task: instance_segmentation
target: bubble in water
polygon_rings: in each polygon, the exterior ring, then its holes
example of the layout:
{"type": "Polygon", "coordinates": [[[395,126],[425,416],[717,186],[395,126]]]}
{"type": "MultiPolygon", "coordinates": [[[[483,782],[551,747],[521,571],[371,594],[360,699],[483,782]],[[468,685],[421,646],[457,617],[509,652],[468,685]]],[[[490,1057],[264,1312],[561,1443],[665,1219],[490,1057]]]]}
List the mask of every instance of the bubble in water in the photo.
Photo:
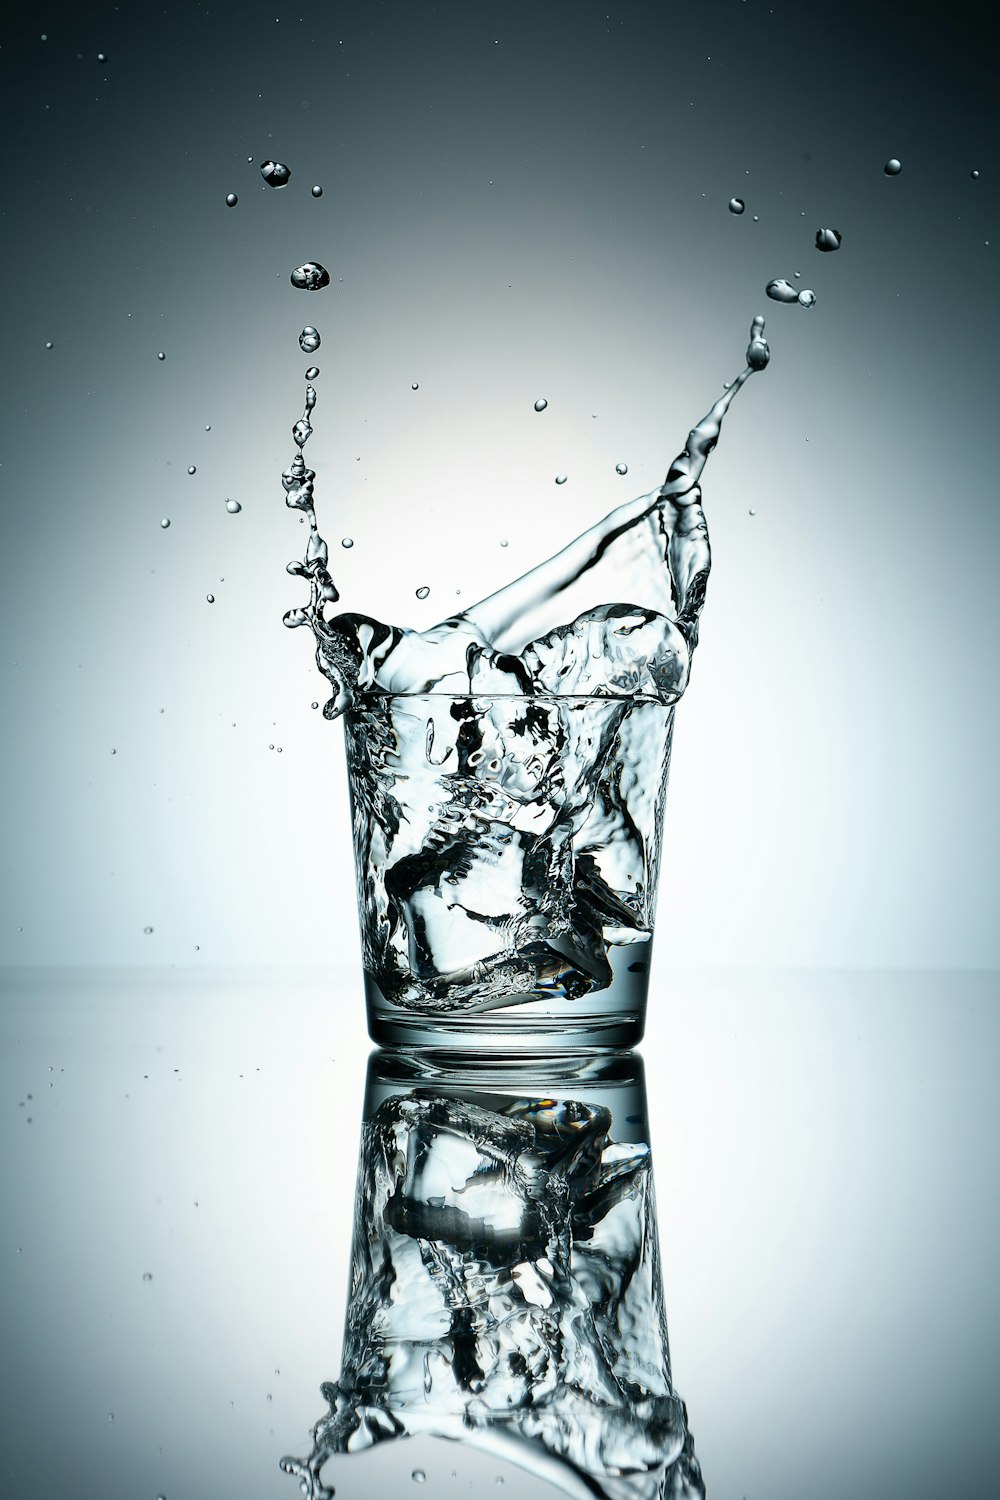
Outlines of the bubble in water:
{"type": "Polygon", "coordinates": [[[227,206],[231,208],[236,206],[238,202],[238,197],[236,193],[231,192],[226,195],[225,201],[227,206]]]}
{"type": "Polygon", "coordinates": [[[214,604],[215,600],[215,595],[210,593],[206,595],[206,601],[210,604],[214,604]]]}
{"type": "Polygon", "coordinates": [[[170,527],[171,523],[170,519],[167,517],[162,517],[160,523],[161,529],[167,529],[170,527]]]}
{"type": "Polygon", "coordinates": [[[624,463],[617,463],[615,472],[622,477],[628,473],[628,466],[624,463]]]}
{"type": "Polygon", "coordinates": [[[412,1470],[411,1478],[415,1483],[422,1484],[426,1482],[426,1473],[420,1468],[412,1470]]]}
{"type": "Polygon", "coordinates": [[[555,476],[555,483],[558,485],[566,484],[568,475],[564,474],[559,474],[555,476]]]}
{"type": "Polygon", "coordinates": [[[429,587],[425,585],[417,588],[415,592],[418,599],[423,600],[429,596],[430,591],[429,587]]]}
{"type": "Polygon", "coordinates": [[[266,160],[260,164],[260,173],[266,184],[274,188],[281,188],[288,184],[291,174],[290,169],[285,165],[277,161],[266,160]]]}
{"type": "Polygon", "coordinates": [[[797,300],[801,306],[810,309],[816,304],[816,294],[810,289],[803,289],[797,296],[797,300]]]}
{"type": "Polygon", "coordinates": [[[293,270],[290,277],[291,284],[297,288],[312,291],[324,288],[330,284],[330,277],[328,272],[321,264],[313,262],[307,262],[293,270]]]}
{"type": "Polygon", "coordinates": [[[891,158],[885,164],[883,170],[885,176],[896,176],[902,171],[902,163],[897,158],[891,158]]]}
{"type": "Polygon", "coordinates": [[[189,466],[187,471],[189,476],[193,476],[196,472],[196,467],[192,465],[189,466]]]}
{"type": "Polygon", "coordinates": [[[729,201],[728,207],[731,214],[740,215],[745,212],[745,201],[737,197],[733,197],[729,201]]]}
{"type": "Polygon", "coordinates": [[[765,289],[766,295],[773,300],[783,303],[794,303],[798,297],[796,289],[784,278],[770,280],[765,289]]]}
{"type": "Polygon", "coordinates": [[[314,198],[320,198],[323,194],[323,187],[317,184],[312,186],[311,193],[314,198]]]}
{"type": "Polygon", "coordinates": [[[970,178],[973,180],[978,180],[980,175],[978,170],[973,169],[970,173],[970,178]]]}
{"type": "Polygon", "coordinates": [[[147,1271],[142,1274],[142,1280],[147,1283],[152,1282],[153,1278],[152,1273],[147,1271]]]}
{"type": "Polygon", "coordinates": [[[299,345],[302,352],[313,353],[321,346],[321,336],[315,327],[309,325],[303,328],[299,336],[299,345]]]}
{"type": "Polygon", "coordinates": [[[165,361],[166,356],[164,351],[157,351],[157,359],[160,361],[165,361]]]}
{"type": "Polygon", "coordinates": [[[152,935],[155,929],[151,926],[145,926],[143,930],[144,935],[152,935]]]}
{"type": "Polygon", "coordinates": [[[816,231],[815,242],[816,248],[822,252],[833,252],[839,249],[842,243],[842,236],[839,230],[827,228],[821,228],[816,231]]]}
{"type": "Polygon", "coordinates": [[[353,548],[354,544],[353,538],[346,536],[341,539],[341,544],[344,549],[349,549],[353,548]]]}
{"type": "Polygon", "coordinates": [[[311,381],[317,378],[320,373],[319,367],[311,366],[307,368],[305,375],[306,381],[311,381]]]}
{"type": "Polygon", "coordinates": [[[242,506],[240,502],[236,499],[228,498],[226,501],[226,509],[229,514],[237,514],[241,512],[242,506]]]}
{"type": "Polygon", "coordinates": [[[542,412],[547,408],[548,402],[546,398],[539,398],[534,403],[534,410],[537,412],[542,412]]]}

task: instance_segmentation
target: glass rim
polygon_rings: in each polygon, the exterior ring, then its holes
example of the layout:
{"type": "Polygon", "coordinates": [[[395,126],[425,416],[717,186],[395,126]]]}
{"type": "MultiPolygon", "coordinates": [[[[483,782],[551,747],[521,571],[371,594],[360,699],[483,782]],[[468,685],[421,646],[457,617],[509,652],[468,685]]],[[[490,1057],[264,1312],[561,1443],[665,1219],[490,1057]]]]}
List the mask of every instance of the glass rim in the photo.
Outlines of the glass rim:
{"type": "Polygon", "coordinates": [[[660,698],[644,694],[616,694],[604,693],[562,694],[554,692],[542,692],[526,694],[478,692],[473,691],[455,692],[430,689],[421,691],[367,693],[353,702],[345,711],[345,715],[362,710],[367,706],[396,702],[436,700],[443,702],[588,703],[627,703],[657,706],[666,709],[674,708],[678,700],[667,702],[660,698]]]}

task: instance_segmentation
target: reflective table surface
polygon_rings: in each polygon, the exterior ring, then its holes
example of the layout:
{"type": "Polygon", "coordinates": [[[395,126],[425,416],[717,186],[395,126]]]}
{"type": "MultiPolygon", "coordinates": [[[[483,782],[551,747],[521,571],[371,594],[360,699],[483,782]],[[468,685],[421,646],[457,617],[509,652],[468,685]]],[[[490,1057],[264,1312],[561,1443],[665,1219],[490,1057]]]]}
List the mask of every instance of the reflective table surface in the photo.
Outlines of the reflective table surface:
{"type": "MultiPolygon", "coordinates": [[[[329,1412],[322,1384],[347,1369],[343,1335],[350,1297],[360,1307],[358,1274],[349,1292],[362,1114],[411,1111],[442,1095],[500,1120],[517,1151],[517,1193],[540,1160],[521,1105],[505,1102],[548,1094],[602,1109],[610,1123],[573,1208],[577,1250],[586,1251],[627,1197],[598,1174],[627,1150],[650,1153],[671,1376],[693,1449],[685,1472],[624,1464],[600,1489],[557,1458],[547,1437],[536,1451],[424,1433],[333,1456],[321,1475],[339,1497],[606,1494],[618,1500],[706,1491],[714,1500],[910,1500],[990,1494],[999,1470],[997,1155],[1000,994],[996,974],[956,973],[654,973],[643,1066],[600,1096],[595,1074],[547,1079],[544,1062],[504,1092],[494,1080],[414,1083],[418,1107],[402,1098],[399,1069],[375,1088],[355,972],[7,971],[2,982],[2,1493],[7,1500],[100,1494],[104,1500],[281,1500],[299,1494],[298,1479],[279,1468],[285,1456],[305,1462],[314,1427],[329,1412]]],[[[604,1299],[588,1358],[622,1376],[635,1333],[604,1299]]],[[[482,1147],[466,1179],[427,1199],[454,1239],[454,1204],[469,1206],[468,1184],[482,1182],[482,1147]]],[[[535,1293],[530,1317],[490,1341],[480,1329],[478,1363],[525,1333],[548,1292],[535,1293]]],[[[400,1319],[398,1274],[369,1316],[400,1319]]],[[[581,1183],[578,1166],[552,1171],[552,1183],[581,1183]]],[[[406,1314],[406,1337],[425,1339],[417,1314],[406,1314]]],[[[409,1228],[388,1209],[383,1238],[409,1228]]],[[[564,1284],[578,1290],[577,1262],[566,1261],[564,1284]]],[[[592,1403],[597,1431],[608,1417],[597,1394],[592,1403]]],[[[654,1263],[656,1224],[642,1231],[654,1263]]],[[[375,1243],[362,1209],[360,1234],[375,1243]]]]}

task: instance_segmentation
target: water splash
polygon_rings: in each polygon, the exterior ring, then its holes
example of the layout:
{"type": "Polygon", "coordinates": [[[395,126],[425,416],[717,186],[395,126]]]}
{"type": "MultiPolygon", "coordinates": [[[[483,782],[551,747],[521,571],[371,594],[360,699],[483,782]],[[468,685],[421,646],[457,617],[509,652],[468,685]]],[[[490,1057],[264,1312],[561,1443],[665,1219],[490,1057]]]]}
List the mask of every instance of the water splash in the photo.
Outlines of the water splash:
{"type": "Polygon", "coordinates": [[[784,278],[772,279],[766,286],[765,290],[768,297],[773,300],[782,303],[793,303],[797,301],[798,294],[795,288],[784,278]]]}
{"type": "Polygon", "coordinates": [[[822,252],[829,253],[839,250],[843,238],[839,230],[827,228],[821,228],[816,231],[815,242],[816,248],[822,252]]]}
{"type": "Polygon", "coordinates": [[[326,268],[316,262],[307,262],[293,270],[290,275],[291,284],[298,289],[303,289],[309,291],[316,291],[327,287],[330,283],[330,276],[326,268]]]}
{"type": "Polygon", "coordinates": [[[291,176],[291,170],[282,163],[270,160],[266,160],[260,164],[260,173],[265,183],[272,188],[280,189],[287,185],[291,176]]]}

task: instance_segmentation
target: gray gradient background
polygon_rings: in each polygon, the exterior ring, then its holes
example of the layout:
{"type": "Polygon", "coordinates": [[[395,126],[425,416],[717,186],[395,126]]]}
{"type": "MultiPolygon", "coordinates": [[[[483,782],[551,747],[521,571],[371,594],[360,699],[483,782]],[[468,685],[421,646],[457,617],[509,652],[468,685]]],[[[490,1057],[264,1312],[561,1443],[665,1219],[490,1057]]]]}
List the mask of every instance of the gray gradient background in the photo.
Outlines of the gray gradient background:
{"type": "Polygon", "coordinates": [[[12,963],[315,963],[357,952],[340,733],[308,708],[323,693],[306,637],[279,624],[303,591],[282,569],[303,541],[278,485],[302,395],[301,324],[322,329],[320,399],[311,446],[324,531],[357,544],[334,560],[345,605],[425,625],[496,586],[662,475],[689,428],[741,364],[751,314],[766,311],[773,364],[740,395],[705,480],[715,565],[696,668],[676,736],[658,962],[700,963],[984,966],[995,963],[996,568],[996,140],[990,34],[971,7],[823,8],[745,4],[335,7],[24,7],[3,35],[5,108],[2,680],[6,793],[1,958],[12,963]],[[819,297],[813,313],[766,303],[764,282],[797,269],[819,297]],[[314,297],[292,290],[287,273],[309,256],[329,265],[335,284],[314,297]],[[266,191],[248,157],[287,160],[295,175],[283,192],[266,191]],[[820,223],[844,232],[840,253],[822,257],[811,243],[820,223]],[[897,180],[881,174],[890,154],[905,164],[897,180]],[[748,202],[741,219],[725,211],[733,192],[748,202]]]}

